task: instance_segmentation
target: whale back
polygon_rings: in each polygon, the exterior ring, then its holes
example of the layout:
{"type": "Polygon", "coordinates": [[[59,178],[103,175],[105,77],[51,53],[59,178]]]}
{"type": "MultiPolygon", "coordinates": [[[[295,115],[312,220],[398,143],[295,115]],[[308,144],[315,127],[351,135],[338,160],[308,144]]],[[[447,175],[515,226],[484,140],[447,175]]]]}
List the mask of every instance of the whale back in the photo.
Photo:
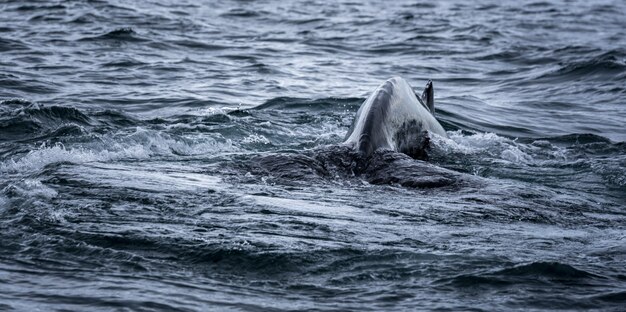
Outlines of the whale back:
{"type": "MultiPolygon", "coordinates": [[[[376,149],[388,149],[414,156],[420,153],[427,141],[427,131],[446,137],[445,131],[431,113],[426,105],[421,104],[410,85],[403,79],[399,77],[393,77],[382,84],[368,97],[358,110],[352,125],[346,136],[345,143],[353,145],[358,152],[368,158],[376,149]]],[[[432,85],[429,85],[431,89],[432,95],[432,85]]],[[[432,96],[429,101],[432,103],[432,96]]]]}

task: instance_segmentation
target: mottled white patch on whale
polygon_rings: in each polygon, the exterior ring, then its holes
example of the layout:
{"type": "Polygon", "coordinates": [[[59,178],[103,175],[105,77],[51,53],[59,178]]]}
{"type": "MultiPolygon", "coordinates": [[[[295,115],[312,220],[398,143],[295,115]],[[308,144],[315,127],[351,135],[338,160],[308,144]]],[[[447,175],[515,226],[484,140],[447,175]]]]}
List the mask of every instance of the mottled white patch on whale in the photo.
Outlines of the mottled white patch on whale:
{"type": "Polygon", "coordinates": [[[447,137],[446,132],[433,115],[434,109],[433,87],[430,80],[420,99],[405,79],[398,77],[393,77],[382,84],[369,96],[359,109],[351,127],[346,136],[344,143],[353,147],[364,157],[369,157],[377,150],[382,149],[391,150],[409,155],[414,158],[425,158],[425,150],[428,146],[429,134],[433,133],[443,137],[447,137]]]}

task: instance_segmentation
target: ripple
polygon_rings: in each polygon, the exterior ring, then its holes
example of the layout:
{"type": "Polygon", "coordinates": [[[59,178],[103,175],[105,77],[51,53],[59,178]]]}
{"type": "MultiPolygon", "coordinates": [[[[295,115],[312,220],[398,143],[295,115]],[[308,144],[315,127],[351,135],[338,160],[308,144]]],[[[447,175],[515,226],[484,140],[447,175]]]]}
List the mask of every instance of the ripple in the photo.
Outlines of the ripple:
{"type": "Polygon", "coordinates": [[[147,63],[142,62],[132,58],[128,58],[128,59],[109,62],[105,63],[100,66],[105,67],[113,67],[122,68],[135,67],[145,65],[147,65],[147,63]]]}
{"type": "Polygon", "coordinates": [[[197,49],[211,51],[215,51],[228,49],[231,47],[213,44],[209,44],[197,41],[191,40],[176,40],[178,41],[173,41],[171,42],[175,44],[184,47],[197,49]]]}
{"type": "Polygon", "coordinates": [[[78,40],[81,41],[108,41],[129,42],[144,42],[150,40],[141,37],[135,32],[133,28],[127,27],[122,28],[118,28],[102,35],[94,37],[85,37],[78,40]]]}
{"type": "Polygon", "coordinates": [[[227,17],[245,18],[254,17],[258,17],[263,15],[267,13],[268,12],[258,11],[249,10],[237,8],[236,9],[232,9],[227,11],[227,12],[220,14],[220,16],[227,17]]]}
{"type": "Polygon", "coordinates": [[[593,278],[600,278],[597,275],[581,270],[575,268],[569,265],[556,262],[536,262],[525,265],[523,265],[508,269],[506,269],[493,273],[493,275],[519,277],[540,277],[561,280],[593,278]]]}
{"type": "Polygon", "coordinates": [[[596,56],[587,60],[581,61],[562,63],[558,69],[549,73],[540,76],[539,79],[553,79],[557,78],[562,79],[575,79],[579,78],[588,79],[594,77],[610,78],[611,77],[618,77],[626,72],[626,53],[620,50],[613,50],[600,55],[596,56]]]}
{"type": "Polygon", "coordinates": [[[25,50],[29,50],[28,45],[19,40],[2,38],[0,36],[0,52],[14,51],[15,50],[20,51],[25,50]]]}

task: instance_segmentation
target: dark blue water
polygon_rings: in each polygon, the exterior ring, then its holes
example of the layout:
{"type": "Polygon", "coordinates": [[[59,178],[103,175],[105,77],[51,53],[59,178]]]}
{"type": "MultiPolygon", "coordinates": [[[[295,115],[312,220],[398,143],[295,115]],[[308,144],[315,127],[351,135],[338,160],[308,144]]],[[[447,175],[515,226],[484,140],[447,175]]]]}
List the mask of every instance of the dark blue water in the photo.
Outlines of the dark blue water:
{"type": "Polygon", "coordinates": [[[624,1],[445,1],[352,1],[120,1],[116,0],[16,1],[0,1],[0,310],[84,311],[329,310],[472,310],[477,311],[578,310],[623,311],[626,304],[626,9],[624,1]],[[353,175],[345,148],[339,146],[362,100],[390,76],[403,76],[419,92],[429,78],[434,81],[437,116],[451,139],[434,138],[429,162],[432,166],[397,155],[382,155],[377,165],[384,176],[353,175]],[[460,179],[446,186],[407,183],[443,171],[460,179]]]}

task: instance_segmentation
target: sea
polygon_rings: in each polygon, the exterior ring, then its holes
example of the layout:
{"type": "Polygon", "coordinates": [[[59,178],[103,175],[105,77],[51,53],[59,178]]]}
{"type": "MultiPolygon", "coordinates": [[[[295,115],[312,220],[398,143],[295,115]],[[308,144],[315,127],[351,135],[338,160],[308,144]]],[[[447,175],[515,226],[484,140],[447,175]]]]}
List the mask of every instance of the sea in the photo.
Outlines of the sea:
{"type": "Polygon", "coordinates": [[[626,311],[626,2],[618,0],[494,1],[236,0],[0,0],[0,311],[626,311]],[[374,175],[355,169],[353,152],[342,143],[360,105],[381,83],[394,76],[404,77],[418,94],[431,79],[435,90],[435,115],[447,132],[447,137],[432,135],[427,160],[415,160],[394,152],[377,152],[374,175]]]}

